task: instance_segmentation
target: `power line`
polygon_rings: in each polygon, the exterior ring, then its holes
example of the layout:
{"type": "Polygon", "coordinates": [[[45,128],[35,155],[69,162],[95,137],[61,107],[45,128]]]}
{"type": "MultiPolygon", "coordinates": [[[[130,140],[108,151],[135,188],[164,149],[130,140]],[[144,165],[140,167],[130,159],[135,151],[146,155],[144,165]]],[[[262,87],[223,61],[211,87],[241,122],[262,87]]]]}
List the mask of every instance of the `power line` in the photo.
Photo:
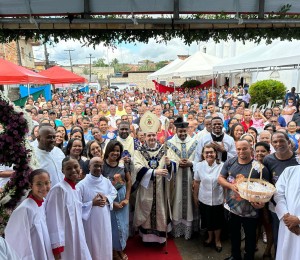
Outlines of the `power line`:
{"type": "Polygon", "coordinates": [[[70,62],[71,72],[73,72],[72,60],[71,55],[71,51],[74,51],[74,49],[68,49],[63,51],[68,51],[69,52],[69,56],[70,62]]]}

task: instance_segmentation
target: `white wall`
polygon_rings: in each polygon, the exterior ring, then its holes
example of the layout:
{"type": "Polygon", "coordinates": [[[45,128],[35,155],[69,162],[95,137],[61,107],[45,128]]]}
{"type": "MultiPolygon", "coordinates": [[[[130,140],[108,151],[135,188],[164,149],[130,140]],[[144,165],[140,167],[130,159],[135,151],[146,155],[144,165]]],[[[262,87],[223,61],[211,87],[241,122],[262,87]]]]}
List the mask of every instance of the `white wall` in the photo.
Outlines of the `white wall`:
{"type": "MultiPolygon", "coordinates": [[[[287,90],[289,90],[293,87],[297,88],[296,89],[296,92],[300,92],[300,88],[299,84],[297,87],[297,81],[298,83],[297,77],[299,77],[300,76],[297,69],[293,69],[295,70],[278,70],[279,74],[279,78],[272,78],[275,80],[281,81],[286,86],[287,90]]],[[[258,75],[256,72],[252,73],[252,83],[257,82],[255,81],[270,79],[270,75],[272,72],[273,71],[270,71],[266,72],[258,72],[258,75]]]]}

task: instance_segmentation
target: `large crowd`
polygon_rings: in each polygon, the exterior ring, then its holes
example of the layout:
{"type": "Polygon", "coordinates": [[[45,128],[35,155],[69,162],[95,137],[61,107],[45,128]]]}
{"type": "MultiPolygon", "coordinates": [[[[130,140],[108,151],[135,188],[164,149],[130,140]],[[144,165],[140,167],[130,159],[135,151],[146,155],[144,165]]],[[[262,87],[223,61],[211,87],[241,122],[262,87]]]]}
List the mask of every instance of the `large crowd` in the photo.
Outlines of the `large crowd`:
{"type": "MultiPolygon", "coordinates": [[[[53,93],[51,100],[47,100],[42,95],[35,100],[29,97],[24,108],[30,115],[34,126],[28,137],[40,168],[32,171],[29,180],[30,193],[12,213],[5,230],[5,239],[11,259],[63,259],[128,260],[125,250],[128,237],[138,235],[146,245],[165,245],[168,236],[181,237],[189,240],[195,232],[202,232],[204,246],[221,253],[223,239],[231,239],[231,255],[227,260],[254,259],[258,241],[262,237],[265,244],[263,255],[264,259],[291,260],[300,259],[300,203],[299,199],[300,183],[299,151],[300,127],[299,97],[294,88],[289,91],[280,105],[267,105],[259,109],[251,105],[251,97],[248,92],[248,87],[231,87],[224,86],[217,88],[187,90],[183,92],[162,93],[152,90],[127,89],[123,91],[104,89],[98,91],[92,89],[87,93],[69,89],[63,92],[53,93]],[[269,202],[251,202],[241,197],[237,185],[237,178],[242,175],[246,178],[262,178],[276,186],[276,193],[269,202]],[[241,242],[245,238],[245,248],[241,250],[241,242]]],[[[0,189],[4,186],[13,172],[13,168],[0,166],[0,189]]]]}

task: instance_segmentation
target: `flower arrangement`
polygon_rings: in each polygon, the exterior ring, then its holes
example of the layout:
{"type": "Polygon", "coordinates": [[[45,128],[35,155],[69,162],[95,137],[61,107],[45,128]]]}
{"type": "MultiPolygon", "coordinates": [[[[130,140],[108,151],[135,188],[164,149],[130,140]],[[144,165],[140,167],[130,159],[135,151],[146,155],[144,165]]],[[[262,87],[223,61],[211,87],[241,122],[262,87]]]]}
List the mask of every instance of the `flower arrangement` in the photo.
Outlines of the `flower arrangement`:
{"type": "Polygon", "coordinates": [[[5,186],[2,193],[0,195],[0,234],[2,235],[7,222],[11,213],[17,205],[21,198],[21,197],[25,195],[28,188],[28,178],[33,168],[35,168],[31,161],[32,155],[32,150],[26,138],[27,133],[30,131],[31,121],[26,112],[19,108],[14,106],[14,104],[0,91],[0,124],[2,125],[3,129],[0,134],[0,164],[8,166],[13,166],[14,172],[7,184],[5,186]]]}

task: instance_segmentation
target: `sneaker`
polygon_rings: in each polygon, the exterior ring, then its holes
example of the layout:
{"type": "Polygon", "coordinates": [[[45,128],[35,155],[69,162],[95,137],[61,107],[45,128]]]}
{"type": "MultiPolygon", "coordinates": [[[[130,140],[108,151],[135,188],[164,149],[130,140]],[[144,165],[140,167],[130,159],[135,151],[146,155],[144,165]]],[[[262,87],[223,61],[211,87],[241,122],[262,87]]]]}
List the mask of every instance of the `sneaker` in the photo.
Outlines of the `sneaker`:
{"type": "Polygon", "coordinates": [[[263,232],[263,243],[267,244],[267,237],[266,232],[263,232]]]}

